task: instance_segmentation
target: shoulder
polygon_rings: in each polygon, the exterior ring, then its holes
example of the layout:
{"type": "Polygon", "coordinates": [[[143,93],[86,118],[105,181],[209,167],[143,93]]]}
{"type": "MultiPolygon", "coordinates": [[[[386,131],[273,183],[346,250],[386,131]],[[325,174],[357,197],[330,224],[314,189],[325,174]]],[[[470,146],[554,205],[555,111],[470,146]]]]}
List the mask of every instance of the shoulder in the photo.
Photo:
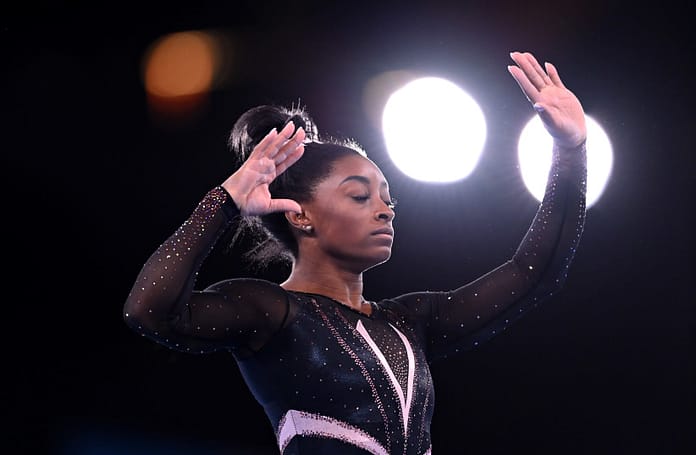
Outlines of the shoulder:
{"type": "Polygon", "coordinates": [[[248,321],[265,321],[264,324],[275,320],[274,324],[280,325],[286,319],[292,305],[289,293],[282,288],[279,284],[265,280],[249,278],[224,279],[206,288],[202,293],[215,293],[222,299],[220,307],[233,312],[237,319],[244,319],[248,321]]]}
{"type": "Polygon", "coordinates": [[[434,308],[444,299],[446,299],[446,293],[434,291],[422,291],[420,292],[413,292],[382,300],[376,303],[380,311],[395,314],[407,319],[420,319],[424,317],[430,317],[434,308]]]}
{"type": "Polygon", "coordinates": [[[207,292],[216,292],[224,295],[229,298],[236,298],[246,300],[266,300],[270,298],[278,298],[287,299],[288,294],[281,286],[276,283],[261,279],[249,278],[237,278],[233,279],[228,279],[217,282],[209,286],[204,290],[207,292]]]}
{"type": "Polygon", "coordinates": [[[408,309],[410,311],[422,309],[431,305],[444,297],[446,293],[438,291],[420,291],[418,292],[412,292],[389,298],[379,301],[378,305],[383,307],[408,309]]]}

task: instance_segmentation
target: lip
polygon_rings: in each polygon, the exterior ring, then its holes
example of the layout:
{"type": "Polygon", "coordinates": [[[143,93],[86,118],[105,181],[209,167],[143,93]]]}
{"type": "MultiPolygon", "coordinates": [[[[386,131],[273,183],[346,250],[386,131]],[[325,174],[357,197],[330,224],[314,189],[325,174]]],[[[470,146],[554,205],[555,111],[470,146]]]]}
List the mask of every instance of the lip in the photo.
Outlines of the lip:
{"type": "Polygon", "coordinates": [[[374,231],[370,234],[373,235],[379,235],[384,234],[388,235],[392,237],[394,236],[394,230],[391,228],[386,227],[374,231]]]}

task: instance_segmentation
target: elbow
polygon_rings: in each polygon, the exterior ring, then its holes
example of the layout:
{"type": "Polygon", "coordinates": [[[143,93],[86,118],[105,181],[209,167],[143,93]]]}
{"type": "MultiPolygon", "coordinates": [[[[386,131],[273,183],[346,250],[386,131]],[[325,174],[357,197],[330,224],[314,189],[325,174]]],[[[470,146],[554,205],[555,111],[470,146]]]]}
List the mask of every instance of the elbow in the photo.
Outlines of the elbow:
{"type": "Polygon", "coordinates": [[[143,326],[140,314],[136,310],[137,306],[133,304],[129,298],[123,307],[122,314],[123,320],[128,327],[133,330],[137,331],[141,331],[143,326]]]}
{"type": "Polygon", "coordinates": [[[139,333],[143,333],[153,326],[152,315],[153,317],[152,311],[148,311],[148,306],[131,294],[127,299],[122,309],[122,318],[126,325],[131,329],[139,333]]]}
{"type": "Polygon", "coordinates": [[[132,330],[139,334],[149,336],[169,333],[173,318],[171,314],[164,311],[154,302],[148,299],[143,298],[132,293],[127,299],[122,309],[122,318],[126,325],[132,330]]]}

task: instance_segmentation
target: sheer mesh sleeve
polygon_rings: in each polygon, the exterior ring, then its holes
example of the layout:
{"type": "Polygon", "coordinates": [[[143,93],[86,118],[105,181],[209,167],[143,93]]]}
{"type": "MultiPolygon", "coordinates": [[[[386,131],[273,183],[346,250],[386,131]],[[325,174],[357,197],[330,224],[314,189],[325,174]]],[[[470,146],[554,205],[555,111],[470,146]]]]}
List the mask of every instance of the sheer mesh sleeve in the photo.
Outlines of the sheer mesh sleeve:
{"type": "Polygon", "coordinates": [[[570,150],[554,149],[553,160],[543,200],[530,227],[512,258],[497,268],[472,282],[450,292],[422,292],[406,294],[391,300],[388,304],[410,315],[425,332],[429,342],[429,356],[431,360],[453,353],[474,348],[504,330],[528,310],[560,289],[565,279],[583,230],[585,215],[586,166],[586,153],[584,142],[578,149],[570,150]]]}
{"type": "Polygon", "coordinates": [[[263,280],[245,279],[228,280],[217,283],[201,291],[194,290],[197,273],[219,238],[239,214],[237,207],[223,188],[217,187],[207,193],[188,219],[151,255],[142,268],[124,306],[124,318],[129,327],[143,335],[174,349],[189,352],[202,353],[222,349],[257,350],[282,326],[288,311],[288,301],[286,292],[277,285],[263,280]]]}

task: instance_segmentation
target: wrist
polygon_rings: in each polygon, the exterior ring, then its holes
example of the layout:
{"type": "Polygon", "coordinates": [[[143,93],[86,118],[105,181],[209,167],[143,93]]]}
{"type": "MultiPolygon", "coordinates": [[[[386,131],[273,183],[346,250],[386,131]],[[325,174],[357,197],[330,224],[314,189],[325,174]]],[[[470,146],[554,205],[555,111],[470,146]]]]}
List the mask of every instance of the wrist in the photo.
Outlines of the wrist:
{"type": "Polygon", "coordinates": [[[236,206],[238,210],[241,210],[239,203],[242,199],[241,195],[237,192],[237,187],[229,178],[219,186],[224,190],[228,197],[231,203],[236,206]]]}
{"type": "Polygon", "coordinates": [[[555,139],[553,143],[555,148],[561,151],[566,152],[577,152],[581,151],[585,148],[586,142],[586,137],[582,137],[573,141],[562,141],[555,139]]]}
{"type": "Polygon", "coordinates": [[[225,200],[223,204],[223,210],[230,220],[237,216],[241,213],[241,209],[236,201],[234,196],[227,187],[223,184],[218,186],[220,192],[225,195],[225,200]]]}

